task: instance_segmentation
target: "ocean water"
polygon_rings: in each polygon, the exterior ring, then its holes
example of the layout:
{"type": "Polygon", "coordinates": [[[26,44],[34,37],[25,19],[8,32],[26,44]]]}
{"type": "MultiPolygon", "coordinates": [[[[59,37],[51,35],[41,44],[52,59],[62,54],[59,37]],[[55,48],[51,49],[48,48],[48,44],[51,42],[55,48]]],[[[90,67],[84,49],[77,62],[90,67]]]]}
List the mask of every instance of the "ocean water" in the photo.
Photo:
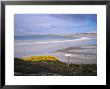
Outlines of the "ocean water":
{"type": "MultiPolygon", "coordinates": [[[[35,36],[15,36],[14,41],[15,45],[14,43],[14,57],[20,58],[21,57],[29,56],[38,55],[49,55],[54,56],[58,58],[62,61],[65,61],[65,58],[64,53],[60,53],[56,51],[62,49],[63,49],[75,46],[86,45],[94,44],[97,45],[97,38],[95,37],[80,37],[82,38],[75,37],[59,36],[45,36],[47,35],[41,36],[42,35],[38,36],[39,35],[35,36]],[[54,42],[51,41],[56,41],[54,42]]],[[[96,58],[94,62],[95,64],[96,62],[96,58]]],[[[85,61],[89,61],[91,60],[87,60],[85,61]]],[[[74,60],[73,64],[75,62],[74,60]]],[[[80,63],[80,60],[79,61],[80,63]]]]}
{"type": "Polygon", "coordinates": [[[71,40],[78,39],[78,37],[65,36],[61,36],[49,35],[35,35],[31,36],[15,36],[14,38],[14,42],[17,43],[28,43],[41,42],[45,42],[54,41],[58,41],[71,40]]]}

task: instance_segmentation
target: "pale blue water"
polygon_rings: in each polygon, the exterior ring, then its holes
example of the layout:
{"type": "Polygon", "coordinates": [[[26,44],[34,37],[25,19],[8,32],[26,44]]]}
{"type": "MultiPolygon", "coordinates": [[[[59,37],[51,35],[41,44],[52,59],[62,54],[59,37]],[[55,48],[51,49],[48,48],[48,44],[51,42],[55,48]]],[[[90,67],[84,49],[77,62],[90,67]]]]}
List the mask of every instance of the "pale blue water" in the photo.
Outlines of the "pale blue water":
{"type": "Polygon", "coordinates": [[[14,57],[22,57],[26,56],[39,55],[51,55],[55,56],[62,57],[62,55],[60,55],[57,53],[56,52],[57,50],[69,47],[77,46],[82,45],[93,44],[97,44],[97,38],[95,37],[88,37],[91,39],[77,41],[73,42],[60,42],[56,43],[58,42],[52,43],[53,42],[45,43],[35,43],[38,42],[53,41],[59,41],[70,40],[81,39],[77,37],[57,36],[49,36],[45,35],[41,36],[42,35],[38,35],[36,36],[15,36],[14,41],[15,41],[14,48],[14,57]],[[26,44],[21,44],[24,43],[26,44]],[[33,43],[35,44],[30,44],[33,43]]]}
{"type": "Polygon", "coordinates": [[[65,36],[61,36],[49,35],[34,35],[32,36],[15,36],[14,39],[15,43],[28,43],[37,42],[41,42],[54,41],[58,41],[71,40],[78,39],[78,37],[65,36]]]}

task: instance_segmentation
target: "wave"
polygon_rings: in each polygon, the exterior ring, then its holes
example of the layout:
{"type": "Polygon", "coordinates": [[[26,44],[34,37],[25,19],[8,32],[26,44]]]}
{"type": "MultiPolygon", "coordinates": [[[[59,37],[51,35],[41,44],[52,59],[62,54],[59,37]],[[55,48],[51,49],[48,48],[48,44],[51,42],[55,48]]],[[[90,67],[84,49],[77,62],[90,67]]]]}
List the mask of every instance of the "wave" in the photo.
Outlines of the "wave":
{"type": "Polygon", "coordinates": [[[72,42],[84,40],[90,39],[92,38],[86,37],[82,37],[79,39],[69,40],[57,41],[47,41],[39,42],[27,43],[14,43],[17,44],[42,44],[51,43],[55,43],[68,42],[72,42]]]}

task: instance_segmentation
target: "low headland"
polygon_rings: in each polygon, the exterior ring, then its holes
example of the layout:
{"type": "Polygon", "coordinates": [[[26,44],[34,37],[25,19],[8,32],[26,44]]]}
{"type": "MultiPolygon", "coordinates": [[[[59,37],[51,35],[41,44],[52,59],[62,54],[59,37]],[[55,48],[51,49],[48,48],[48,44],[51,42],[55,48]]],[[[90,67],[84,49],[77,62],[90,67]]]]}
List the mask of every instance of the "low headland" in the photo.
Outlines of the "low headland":
{"type": "Polygon", "coordinates": [[[53,56],[32,56],[28,57],[20,58],[15,58],[14,63],[14,75],[17,76],[96,76],[97,74],[97,65],[95,64],[71,64],[73,63],[69,64],[61,61],[59,59],[53,56]]]}

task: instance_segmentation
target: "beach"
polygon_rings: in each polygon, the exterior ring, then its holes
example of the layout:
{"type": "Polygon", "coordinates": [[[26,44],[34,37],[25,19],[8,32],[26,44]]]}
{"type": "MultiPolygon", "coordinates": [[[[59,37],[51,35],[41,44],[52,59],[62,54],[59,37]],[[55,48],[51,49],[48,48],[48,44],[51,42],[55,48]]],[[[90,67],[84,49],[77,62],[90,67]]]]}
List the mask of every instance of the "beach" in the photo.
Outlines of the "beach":
{"type": "Polygon", "coordinates": [[[72,40],[56,41],[42,42],[26,43],[15,43],[14,45],[15,47],[14,52],[15,57],[20,58],[20,57],[24,57],[36,55],[49,55],[57,57],[60,61],[65,62],[67,62],[67,57],[65,57],[65,54],[71,54],[70,58],[69,63],[79,64],[83,63],[84,64],[97,64],[97,51],[96,38],[94,37],[81,37],[83,38],[72,40]]]}
{"type": "Polygon", "coordinates": [[[54,13],[50,14],[42,14],[36,13],[38,14],[15,14],[14,17],[14,44],[11,45],[14,45],[14,75],[17,76],[97,76],[97,14],[75,14],[69,13],[65,14],[61,13],[57,14],[54,13]]]}
{"type": "MultiPolygon", "coordinates": [[[[97,53],[96,45],[94,44],[90,44],[92,45],[83,45],[72,47],[70,47],[60,50],[57,51],[63,54],[67,53],[65,54],[71,54],[71,56],[69,58],[69,63],[80,64],[97,64],[97,55],[96,51],[97,53]]],[[[67,62],[67,57],[63,58],[65,59],[64,62],[67,62]]]]}

